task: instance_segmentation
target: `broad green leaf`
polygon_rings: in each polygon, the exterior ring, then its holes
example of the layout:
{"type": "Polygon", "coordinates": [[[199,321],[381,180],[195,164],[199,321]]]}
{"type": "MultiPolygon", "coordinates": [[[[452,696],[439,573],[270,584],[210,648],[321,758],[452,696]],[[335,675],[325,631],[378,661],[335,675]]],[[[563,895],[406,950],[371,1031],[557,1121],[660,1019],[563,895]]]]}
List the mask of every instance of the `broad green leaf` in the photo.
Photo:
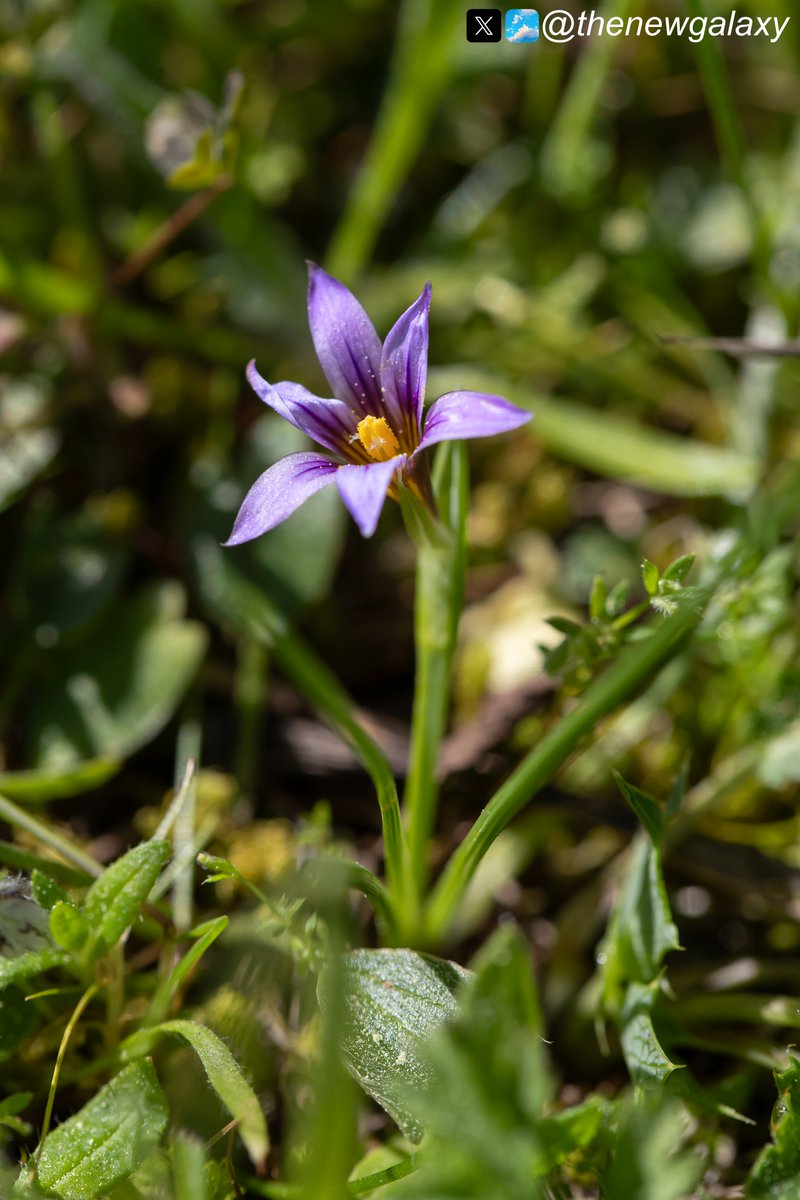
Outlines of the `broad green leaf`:
{"type": "Polygon", "coordinates": [[[84,760],[57,768],[36,768],[11,772],[0,772],[0,793],[16,801],[29,804],[38,804],[79,795],[99,787],[116,774],[122,765],[117,758],[100,757],[84,760]]]}
{"type": "Polygon", "coordinates": [[[206,632],[198,623],[183,620],[184,598],[179,585],[167,583],[150,586],[133,599],[115,609],[94,626],[89,637],[68,651],[52,656],[58,659],[57,675],[37,696],[32,738],[36,761],[41,768],[60,769],[91,757],[124,757],[153,738],[169,720],[197,670],[206,646],[206,632]]]}
{"type": "Polygon", "coordinates": [[[590,1099],[585,1105],[552,1116],[544,1114],[555,1092],[529,958],[529,948],[520,933],[504,927],[492,936],[473,964],[477,974],[461,989],[459,1013],[445,1023],[422,1050],[432,1076],[426,1092],[417,1098],[427,1137],[419,1171],[396,1186],[397,1195],[422,1200],[461,1200],[502,1195],[504,1200],[535,1200],[545,1195],[545,1180],[563,1161],[594,1139],[606,1108],[603,1102],[590,1099]]]}
{"type": "Polygon", "coordinates": [[[27,980],[55,967],[65,965],[69,960],[67,954],[57,946],[53,945],[37,951],[31,951],[10,959],[0,955],[0,992],[13,983],[27,980]]]}
{"type": "Polygon", "coordinates": [[[61,1200],[98,1200],[127,1178],[156,1148],[166,1125],[168,1114],[165,1100],[153,1066],[148,1060],[128,1065],[78,1113],[54,1129],[46,1138],[36,1165],[36,1179],[47,1193],[61,1200]]]}
{"type": "Polygon", "coordinates": [[[86,950],[87,957],[91,960],[106,952],[117,943],[124,932],[134,921],[142,904],[149,894],[170,854],[169,842],[152,840],[140,844],[115,861],[91,887],[84,901],[83,916],[89,928],[89,939],[86,950]]]}
{"type": "Polygon", "coordinates": [[[84,915],[73,904],[59,900],[55,903],[50,914],[50,931],[55,942],[61,947],[76,956],[80,955],[88,940],[90,928],[84,915]]]}
{"type": "Polygon", "coordinates": [[[269,1139],[264,1115],[257,1097],[225,1044],[208,1028],[191,1021],[178,1019],[167,1022],[149,1029],[140,1030],[125,1041],[122,1048],[123,1055],[128,1059],[146,1054],[162,1036],[171,1035],[183,1038],[197,1054],[213,1089],[237,1123],[239,1133],[254,1164],[259,1169],[265,1164],[269,1149],[269,1139]]]}
{"type": "MultiPolygon", "coordinates": [[[[470,974],[457,964],[405,949],[365,949],[349,953],[345,959],[345,997],[346,1023],[342,1035],[342,1051],[347,1068],[368,1094],[384,1108],[412,1141],[420,1141],[423,1131],[418,1116],[409,1104],[408,1096],[426,1089],[431,1079],[431,1069],[421,1049],[433,1033],[459,1012],[455,994],[470,974]]],[[[324,979],[320,989],[320,998],[324,1009],[326,1001],[324,979]]]]}
{"type": "Polygon", "coordinates": [[[748,1200],[796,1200],[800,1192],[800,1067],[800,1059],[792,1057],[790,1067],[774,1076],[779,1095],[774,1107],[770,1126],[773,1142],[762,1150],[746,1183],[745,1194],[748,1200]]]}
{"type": "Polygon", "coordinates": [[[621,1044],[627,1068],[633,1082],[639,1086],[654,1086],[662,1083],[681,1065],[672,1063],[659,1041],[652,1023],[651,1011],[656,1001],[659,989],[657,984],[644,987],[633,983],[629,988],[622,1014],[621,1044]]]}

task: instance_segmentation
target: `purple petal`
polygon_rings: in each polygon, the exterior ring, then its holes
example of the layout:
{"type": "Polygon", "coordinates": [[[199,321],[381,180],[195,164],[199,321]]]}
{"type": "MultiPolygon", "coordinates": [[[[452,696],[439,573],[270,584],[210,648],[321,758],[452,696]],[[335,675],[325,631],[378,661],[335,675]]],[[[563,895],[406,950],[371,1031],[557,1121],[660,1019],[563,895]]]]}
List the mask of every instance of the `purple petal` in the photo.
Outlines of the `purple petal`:
{"type": "Polygon", "coordinates": [[[383,345],[380,376],[384,399],[384,405],[389,423],[398,435],[406,434],[404,441],[411,447],[415,446],[419,437],[427,371],[431,285],[427,283],[421,295],[398,320],[389,333],[383,345]]]}
{"type": "Polygon", "coordinates": [[[332,482],[339,467],[315,452],[297,452],[287,456],[265,471],[251,487],[241,506],[226,546],[234,546],[251,540],[270,530],[287,518],[309,497],[332,482]]]}
{"type": "Polygon", "coordinates": [[[532,414],[513,405],[501,397],[489,394],[467,391],[456,391],[445,394],[435,401],[428,410],[423,433],[418,449],[423,449],[438,442],[485,437],[510,431],[519,427],[531,419],[532,414]]]}
{"type": "Polygon", "coordinates": [[[370,537],[375,531],[393,475],[405,463],[405,456],[401,455],[389,460],[362,465],[346,465],[339,468],[336,479],[340,494],[363,536],[370,537]]]}
{"type": "Polygon", "coordinates": [[[362,415],[381,415],[380,375],[381,342],[370,320],[359,302],[345,286],[314,264],[309,264],[308,304],[309,325],[319,361],[335,395],[362,415]]]}
{"type": "Polygon", "coordinates": [[[350,408],[339,400],[319,398],[297,383],[285,381],[271,385],[258,373],[253,359],[248,365],[246,373],[248,381],[261,400],[284,418],[319,444],[338,455],[346,455],[350,438],[356,431],[357,422],[350,408]]]}

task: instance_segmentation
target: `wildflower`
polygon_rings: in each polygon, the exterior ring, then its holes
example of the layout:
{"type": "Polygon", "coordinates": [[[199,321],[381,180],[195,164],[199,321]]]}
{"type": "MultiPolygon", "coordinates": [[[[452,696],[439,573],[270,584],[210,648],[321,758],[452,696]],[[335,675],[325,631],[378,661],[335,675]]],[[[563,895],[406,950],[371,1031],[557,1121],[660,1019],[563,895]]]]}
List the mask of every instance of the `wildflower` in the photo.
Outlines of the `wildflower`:
{"type": "Polygon", "coordinates": [[[432,507],[424,451],[441,441],[482,437],[513,430],[529,420],[531,415],[497,396],[470,391],[448,392],[423,411],[427,367],[430,284],[394,325],[383,344],[361,305],[343,284],[312,263],[309,274],[308,305],[309,324],[317,355],[335,398],[320,399],[295,382],[266,383],[251,361],[246,376],[259,398],[321,446],[328,453],[302,451],[290,454],[265,471],[252,486],[241,506],[227,545],[237,545],[263,534],[290,516],[307,498],[333,482],[364,537],[373,535],[387,494],[397,500],[401,483],[432,507]]]}

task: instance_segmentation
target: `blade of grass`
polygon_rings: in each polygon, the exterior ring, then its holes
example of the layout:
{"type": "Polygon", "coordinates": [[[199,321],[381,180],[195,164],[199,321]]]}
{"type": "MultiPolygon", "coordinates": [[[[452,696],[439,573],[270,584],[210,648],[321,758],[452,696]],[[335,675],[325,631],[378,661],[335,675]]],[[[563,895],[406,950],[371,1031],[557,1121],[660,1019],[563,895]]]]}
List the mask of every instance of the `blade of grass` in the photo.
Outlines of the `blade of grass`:
{"type": "Polygon", "coordinates": [[[451,76],[458,30],[464,19],[464,9],[456,0],[406,0],[400,11],[397,35],[387,88],[364,163],[350,195],[347,207],[333,238],[327,260],[327,268],[339,278],[352,279],[368,260],[387,214],[424,140],[428,124],[451,76]]]}

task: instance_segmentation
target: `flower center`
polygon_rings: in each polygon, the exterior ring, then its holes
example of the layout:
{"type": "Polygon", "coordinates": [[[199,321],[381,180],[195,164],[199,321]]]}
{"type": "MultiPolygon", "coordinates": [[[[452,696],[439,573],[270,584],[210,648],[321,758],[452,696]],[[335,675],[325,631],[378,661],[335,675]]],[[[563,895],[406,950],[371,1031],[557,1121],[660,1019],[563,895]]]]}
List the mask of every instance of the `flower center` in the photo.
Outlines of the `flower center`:
{"type": "Polygon", "coordinates": [[[386,461],[394,457],[399,452],[399,443],[396,436],[385,418],[368,415],[359,422],[357,429],[358,437],[367,453],[371,458],[377,461],[386,461]]]}

